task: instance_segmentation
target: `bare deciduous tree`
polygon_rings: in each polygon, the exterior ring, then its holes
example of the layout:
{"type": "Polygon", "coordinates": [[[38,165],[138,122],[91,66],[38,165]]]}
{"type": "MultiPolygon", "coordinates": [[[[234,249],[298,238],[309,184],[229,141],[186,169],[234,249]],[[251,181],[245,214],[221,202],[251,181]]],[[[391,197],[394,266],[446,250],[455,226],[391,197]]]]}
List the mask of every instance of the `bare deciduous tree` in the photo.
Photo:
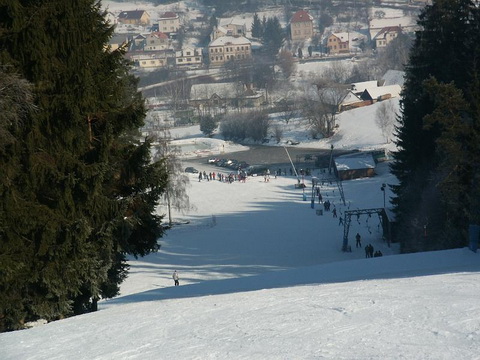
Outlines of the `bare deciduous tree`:
{"type": "Polygon", "coordinates": [[[164,159],[166,168],[168,175],[168,180],[164,195],[165,204],[168,212],[168,222],[170,227],[173,224],[172,209],[183,212],[193,208],[189,201],[189,197],[186,190],[189,185],[189,179],[183,171],[182,164],[179,157],[180,152],[179,148],[171,144],[171,136],[168,128],[164,128],[160,135],[157,136],[155,150],[154,161],[164,159]]]}
{"type": "Polygon", "coordinates": [[[375,122],[380,129],[381,129],[382,135],[387,143],[391,142],[390,141],[390,137],[392,134],[394,126],[396,116],[395,109],[391,101],[384,101],[377,107],[376,114],[375,122]]]}
{"type": "Polygon", "coordinates": [[[321,78],[330,80],[330,82],[340,84],[344,84],[347,80],[350,74],[350,70],[344,62],[334,61],[328,68],[323,71],[321,78]]]}

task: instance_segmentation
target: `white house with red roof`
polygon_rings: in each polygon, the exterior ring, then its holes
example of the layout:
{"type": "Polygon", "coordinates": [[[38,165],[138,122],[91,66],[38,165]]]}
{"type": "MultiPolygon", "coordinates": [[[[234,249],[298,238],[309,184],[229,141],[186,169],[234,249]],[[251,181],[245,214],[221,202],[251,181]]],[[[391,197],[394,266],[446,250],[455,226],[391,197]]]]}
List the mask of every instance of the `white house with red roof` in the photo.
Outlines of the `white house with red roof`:
{"type": "Polygon", "coordinates": [[[376,48],[379,49],[384,48],[401,33],[402,33],[402,29],[401,26],[388,26],[390,27],[386,27],[382,28],[380,32],[374,37],[376,48]]]}
{"type": "Polygon", "coordinates": [[[152,32],[146,36],[144,51],[154,51],[165,50],[169,48],[169,44],[170,44],[168,35],[162,32],[152,32]]]}
{"type": "Polygon", "coordinates": [[[303,10],[298,10],[292,17],[290,21],[290,25],[291,41],[300,41],[305,40],[310,38],[314,35],[313,18],[307,11],[303,10]]]}

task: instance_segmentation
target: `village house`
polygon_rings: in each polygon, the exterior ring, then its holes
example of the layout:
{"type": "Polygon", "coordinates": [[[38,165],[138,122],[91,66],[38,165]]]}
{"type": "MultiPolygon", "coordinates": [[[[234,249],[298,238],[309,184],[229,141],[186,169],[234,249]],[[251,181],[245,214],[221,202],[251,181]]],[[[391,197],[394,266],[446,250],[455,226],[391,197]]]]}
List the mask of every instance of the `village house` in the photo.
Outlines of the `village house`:
{"type": "Polygon", "coordinates": [[[376,102],[385,100],[396,97],[399,97],[402,89],[400,85],[396,85],[383,86],[372,88],[365,89],[360,98],[365,101],[370,101],[372,104],[376,102]]]}
{"type": "Polygon", "coordinates": [[[162,14],[161,14],[158,20],[158,24],[155,24],[155,28],[157,31],[169,34],[178,32],[178,31],[180,27],[180,20],[179,15],[173,12],[166,12],[162,14]]]}
{"type": "Polygon", "coordinates": [[[215,26],[210,36],[211,41],[215,40],[220,37],[225,36],[246,36],[247,28],[245,22],[235,19],[220,19],[219,25],[215,26]]]}
{"type": "Polygon", "coordinates": [[[123,11],[119,14],[118,18],[118,22],[122,24],[138,25],[145,26],[150,24],[150,16],[146,11],[142,10],[136,10],[132,11],[123,11]]]}
{"type": "Polygon", "coordinates": [[[202,65],[202,48],[187,47],[179,51],[176,51],[176,65],[181,67],[182,66],[191,66],[198,67],[202,65]]]}
{"type": "Polygon", "coordinates": [[[311,38],[314,34],[313,21],[313,17],[309,13],[304,10],[300,10],[295,13],[292,17],[290,21],[290,28],[291,40],[295,42],[296,41],[302,41],[311,38]]]}
{"type": "Polygon", "coordinates": [[[144,52],[140,53],[131,54],[127,57],[134,62],[134,66],[144,69],[151,68],[162,68],[167,66],[168,62],[167,53],[164,51],[160,52],[155,52],[148,53],[144,52]]]}
{"type": "Polygon", "coordinates": [[[191,88],[189,104],[201,112],[215,112],[220,109],[223,109],[229,106],[236,107],[257,107],[265,102],[265,93],[255,90],[251,87],[247,87],[240,83],[208,83],[206,84],[194,84],[191,88]]]}
{"type": "Polygon", "coordinates": [[[334,159],[334,168],[335,174],[339,179],[344,180],[348,180],[366,177],[373,177],[375,174],[375,170],[376,164],[372,154],[360,152],[360,153],[351,154],[339,156],[334,159]]]}
{"type": "Polygon", "coordinates": [[[168,49],[170,44],[168,35],[162,32],[152,32],[146,36],[145,43],[144,51],[155,51],[164,50],[168,49]]]}
{"type": "Polygon", "coordinates": [[[209,61],[212,66],[220,66],[231,60],[245,60],[251,58],[251,41],[242,36],[222,36],[211,42],[208,46],[209,61]]]}
{"type": "Polygon", "coordinates": [[[402,30],[400,26],[392,26],[390,27],[386,27],[381,30],[374,38],[376,47],[378,49],[383,49],[402,32],[402,30]]]}
{"type": "Polygon", "coordinates": [[[332,33],[327,39],[327,43],[326,45],[329,53],[332,54],[339,54],[348,53],[350,52],[349,45],[350,41],[349,38],[350,38],[349,33],[332,33]]]}
{"type": "Polygon", "coordinates": [[[417,22],[415,17],[411,16],[406,16],[402,17],[386,18],[388,17],[380,18],[376,18],[370,19],[369,24],[369,31],[371,39],[376,39],[378,34],[385,28],[397,27],[401,28],[402,33],[413,33],[420,28],[417,22]]]}
{"type": "Polygon", "coordinates": [[[128,35],[124,34],[114,34],[109,40],[108,46],[110,51],[114,51],[129,44],[129,40],[128,35]]]}

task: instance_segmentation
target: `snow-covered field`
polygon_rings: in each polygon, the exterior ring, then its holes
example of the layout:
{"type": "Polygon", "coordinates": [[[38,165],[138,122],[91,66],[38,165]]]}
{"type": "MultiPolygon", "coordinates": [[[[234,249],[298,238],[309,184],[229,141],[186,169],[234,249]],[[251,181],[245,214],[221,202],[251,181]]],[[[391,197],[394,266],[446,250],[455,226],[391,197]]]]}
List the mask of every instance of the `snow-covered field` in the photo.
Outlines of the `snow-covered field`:
{"type": "MultiPolygon", "coordinates": [[[[131,272],[118,298],[102,301],[98,312],[54,322],[27,330],[0,334],[0,356],[2,360],[39,359],[321,359],[479,359],[480,325],[480,256],[467,249],[405,255],[399,255],[396,243],[389,247],[382,239],[379,219],[375,214],[352,219],[349,242],[353,249],[351,253],[342,252],[343,228],[331,212],[316,213],[323,206],[317,202],[311,209],[309,177],[307,183],[306,200],[301,189],[295,189],[296,177],[272,177],[268,183],[261,177],[251,177],[244,183],[198,182],[197,176],[191,175],[190,199],[194,207],[185,214],[174,213],[175,219],[190,223],[172,228],[161,241],[161,251],[144,258],[130,261],[131,272]],[[366,259],[363,247],[369,243],[385,256],[366,259]],[[180,275],[180,287],[174,287],[171,274],[176,269],[180,275]],[[356,248],[352,238],[358,231],[362,237],[362,248],[356,248]]],[[[343,182],[347,205],[340,201],[338,189],[327,181],[321,187],[324,200],[330,200],[340,216],[348,209],[383,207],[382,183],[392,184],[396,181],[388,171],[388,163],[377,165],[376,177],[343,182]]],[[[340,148],[343,141],[356,148],[382,143],[382,138],[369,120],[369,108],[364,108],[354,113],[344,113],[340,128],[344,132],[330,141],[340,148]]],[[[204,141],[197,127],[178,130],[174,138],[204,141]]],[[[205,172],[214,170],[205,163],[205,172]]],[[[313,174],[322,179],[319,171],[313,174]]]]}

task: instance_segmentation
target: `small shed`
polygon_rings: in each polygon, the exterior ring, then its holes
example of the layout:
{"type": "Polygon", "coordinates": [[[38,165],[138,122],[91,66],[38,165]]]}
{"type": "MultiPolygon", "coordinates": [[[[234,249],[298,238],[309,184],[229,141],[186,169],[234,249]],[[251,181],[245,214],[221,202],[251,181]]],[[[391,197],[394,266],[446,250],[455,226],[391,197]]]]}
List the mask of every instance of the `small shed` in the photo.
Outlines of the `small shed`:
{"type": "Polygon", "coordinates": [[[373,177],[375,174],[375,169],[376,165],[373,157],[371,153],[363,153],[359,152],[361,153],[350,154],[336,157],[334,160],[335,166],[334,170],[337,177],[342,180],[348,180],[367,177],[373,177]]]}

